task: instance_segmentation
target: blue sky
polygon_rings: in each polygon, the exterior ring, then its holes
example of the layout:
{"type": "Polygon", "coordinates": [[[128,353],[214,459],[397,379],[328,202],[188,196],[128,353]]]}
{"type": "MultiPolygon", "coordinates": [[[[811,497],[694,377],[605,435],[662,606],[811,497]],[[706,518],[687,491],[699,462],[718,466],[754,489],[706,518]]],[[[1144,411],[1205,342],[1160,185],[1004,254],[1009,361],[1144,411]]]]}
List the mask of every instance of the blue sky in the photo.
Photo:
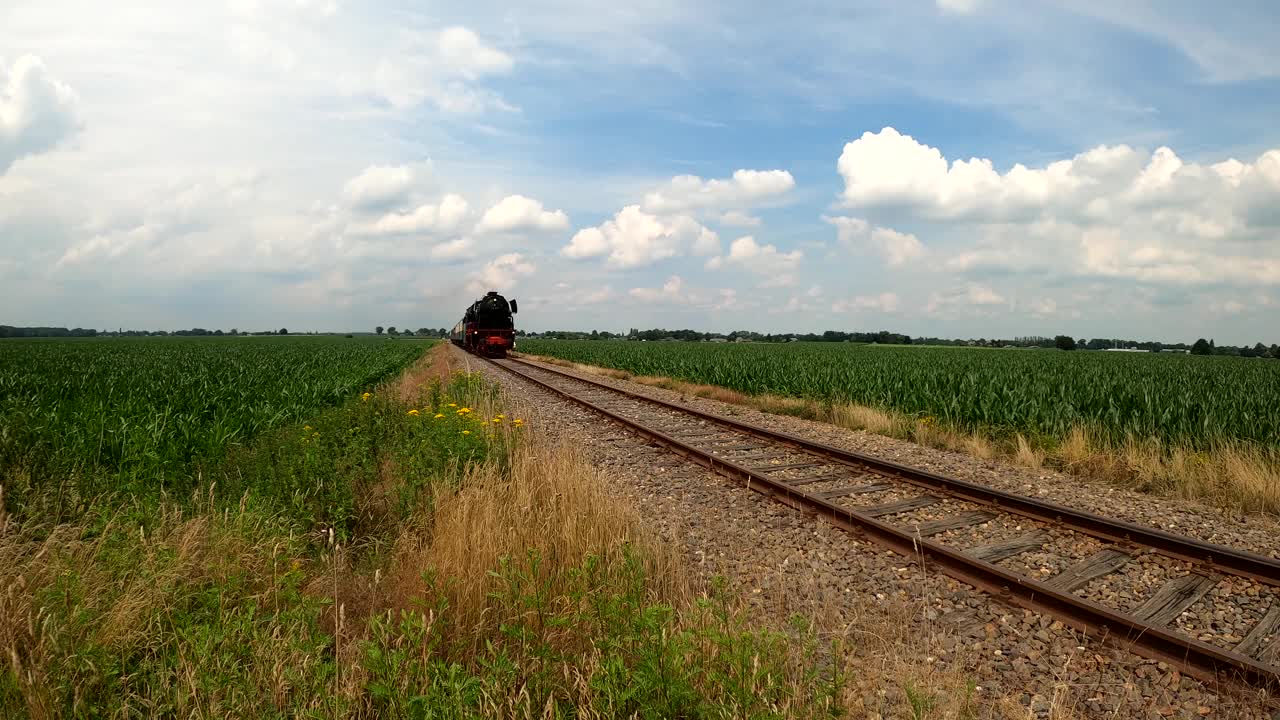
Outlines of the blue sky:
{"type": "Polygon", "coordinates": [[[938,0],[785,4],[638,2],[615,8],[570,0],[459,3],[239,0],[187,4],[16,0],[0,12],[0,323],[101,327],[353,329],[450,325],[475,294],[494,288],[521,299],[520,323],[529,329],[667,327],[730,330],[892,329],[919,335],[971,337],[1040,334],[1280,342],[1280,46],[1280,12],[1268,3],[938,0]]]}

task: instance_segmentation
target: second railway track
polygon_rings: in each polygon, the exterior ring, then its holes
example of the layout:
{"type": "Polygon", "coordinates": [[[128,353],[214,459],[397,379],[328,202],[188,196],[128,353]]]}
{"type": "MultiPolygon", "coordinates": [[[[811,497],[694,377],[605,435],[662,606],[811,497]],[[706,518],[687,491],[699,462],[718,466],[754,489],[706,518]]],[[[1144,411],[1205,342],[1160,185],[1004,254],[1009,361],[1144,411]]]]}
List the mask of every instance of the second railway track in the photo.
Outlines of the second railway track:
{"type": "Polygon", "coordinates": [[[1280,561],[1275,559],[915,469],[677,405],[517,359],[489,362],[545,389],[598,412],[689,459],[782,502],[907,555],[930,562],[945,573],[1013,604],[1056,617],[1084,632],[1145,656],[1165,661],[1205,681],[1280,690],[1280,561]],[[1272,601],[1244,637],[1219,636],[1181,623],[1183,612],[1211,595],[1224,582],[1245,582],[1272,601]],[[1159,557],[1165,557],[1166,580],[1157,587],[1121,593],[1127,601],[1102,603],[1092,591],[1112,578],[1124,584],[1127,569],[1159,557]],[[1067,549],[1080,547],[1080,535],[1090,551],[1084,554],[1067,549]]]}

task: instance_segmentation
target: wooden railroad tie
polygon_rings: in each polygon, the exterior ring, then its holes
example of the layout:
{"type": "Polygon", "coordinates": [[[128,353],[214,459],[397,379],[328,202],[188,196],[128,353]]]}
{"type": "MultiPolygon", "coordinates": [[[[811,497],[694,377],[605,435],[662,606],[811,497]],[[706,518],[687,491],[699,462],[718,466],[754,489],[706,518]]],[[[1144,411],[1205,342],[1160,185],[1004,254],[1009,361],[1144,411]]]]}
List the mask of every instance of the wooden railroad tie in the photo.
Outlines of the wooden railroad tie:
{"type": "Polygon", "coordinates": [[[925,495],[897,501],[867,506],[862,506],[854,508],[857,512],[870,517],[876,517],[901,513],[929,506],[941,502],[939,498],[925,495]]]}
{"type": "Polygon", "coordinates": [[[1026,552],[1038,549],[1044,545],[1048,538],[1047,533],[1036,531],[1022,536],[985,545],[972,547],[963,552],[977,559],[992,563],[1026,552]]]}
{"type": "Polygon", "coordinates": [[[1130,554],[1116,549],[1106,548],[1064,570],[1060,573],[1046,580],[1046,584],[1056,589],[1069,592],[1078,588],[1097,578],[1107,575],[1121,568],[1134,558],[1130,554]]]}

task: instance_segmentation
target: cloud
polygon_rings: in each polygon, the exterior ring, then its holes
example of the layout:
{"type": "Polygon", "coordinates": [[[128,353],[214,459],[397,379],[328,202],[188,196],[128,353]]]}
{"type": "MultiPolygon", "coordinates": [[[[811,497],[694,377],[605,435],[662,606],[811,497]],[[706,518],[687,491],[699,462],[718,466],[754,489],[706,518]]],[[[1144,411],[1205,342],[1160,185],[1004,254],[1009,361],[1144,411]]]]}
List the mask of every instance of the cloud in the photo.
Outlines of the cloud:
{"type": "Polygon", "coordinates": [[[977,8],[979,4],[979,0],[937,0],[936,4],[939,9],[945,12],[960,14],[968,14],[974,12],[977,8]]]}
{"type": "Polygon", "coordinates": [[[625,268],[640,267],[683,254],[690,245],[695,252],[704,253],[718,245],[717,235],[688,216],[682,216],[666,219],[645,212],[637,205],[630,205],[618,212],[613,219],[595,227],[586,228],[577,232],[568,245],[561,249],[561,255],[575,259],[606,257],[606,263],[612,267],[625,268]]]}
{"type": "Polygon", "coordinates": [[[990,287],[976,283],[969,283],[963,286],[931,293],[929,300],[925,308],[925,312],[932,315],[959,309],[977,309],[1004,304],[1007,301],[990,287]]]}
{"type": "Polygon", "coordinates": [[[791,174],[784,170],[769,170],[765,171],[741,169],[736,171],[730,179],[717,179],[705,180],[697,176],[687,175],[676,176],[664,186],[645,195],[643,201],[643,210],[659,214],[682,213],[704,209],[740,209],[752,206],[760,201],[787,193],[795,187],[795,181],[791,174]]]}
{"type": "Polygon", "coordinates": [[[900,305],[900,298],[896,293],[886,292],[876,295],[856,296],[846,300],[838,300],[832,304],[831,311],[838,313],[844,313],[868,310],[886,313],[892,313],[897,311],[900,305]]]}
{"type": "Polygon", "coordinates": [[[76,264],[91,258],[116,258],[127,253],[149,247],[158,241],[164,228],[160,226],[142,224],[131,228],[96,234],[85,241],[68,248],[56,263],[59,267],[76,264]]]}
{"type": "Polygon", "coordinates": [[[463,237],[435,245],[430,252],[430,259],[440,261],[451,261],[468,259],[474,256],[474,242],[469,238],[463,237]]]}
{"type": "Polygon", "coordinates": [[[477,232],[508,232],[522,230],[538,230],[542,231],[563,230],[569,228],[569,217],[561,210],[545,211],[541,202],[521,195],[512,195],[506,197],[485,212],[477,228],[477,232]]]}
{"type": "Polygon", "coordinates": [[[719,218],[719,224],[732,227],[759,227],[762,223],[760,218],[752,216],[743,212],[734,210],[723,213],[719,218]]]}
{"type": "Polygon", "coordinates": [[[1100,146],[1040,168],[1030,168],[1018,162],[1004,174],[995,170],[992,160],[976,158],[948,162],[940,151],[886,126],[880,133],[865,132],[859,139],[846,144],[836,166],[845,183],[841,198],[844,206],[868,209],[897,209],[936,220],[956,220],[976,223],[1023,222],[1051,219],[1095,226],[1140,219],[1151,226],[1211,238],[1263,226],[1280,225],[1280,213],[1271,213],[1280,190],[1280,150],[1265,151],[1251,164],[1231,158],[1211,165],[1184,162],[1170,147],[1159,147],[1146,158],[1130,146],[1100,146]]]}
{"type": "Polygon", "coordinates": [[[595,286],[573,284],[561,281],[556,283],[552,289],[538,294],[528,295],[521,301],[522,307],[531,310],[547,310],[556,312],[567,311],[609,303],[617,297],[611,285],[595,286]]]}
{"type": "Polygon", "coordinates": [[[787,279],[786,286],[794,283],[794,274],[803,256],[802,250],[795,250],[784,254],[771,244],[761,245],[751,236],[744,236],[734,240],[730,245],[729,253],[723,257],[713,257],[704,264],[709,269],[718,269],[730,265],[739,266],[755,274],[787,279]]]}
{"type": "Polygon", "coordinates": [[[512,69],[514,62],[511,57],[496,49],[483,43],[474,32],[464,27],[447,27],[439,33],[438,40],[438,56],[444,66],[460,76],[469,80],[474,80],[490,74],[505,74],[512,69]]]}
{"type": "Polygon", "coordinates": [[[414,174],[410,168],[403,165],[397,166],[371,166],[345,184],[343,192],[345,197],[352,207],[363,210],[381,210],[400,205],[406,201],[414,180],[414,174]]]}
{"type": "Polygon", "coordinates": [[[840,242],[849,248],[864,247],[869,248],[884,256],[889,266],[899,266],[926,255],[926,249],[919,239],[913,234],[899,232],[890,228],[874,227],[864,219],[851,217],[832,217],[824,216],[823,220],[837,227],[837,236],[840,242]]]}
{"type": "MultiPolygon", "coordinates": [[[[1019,163],[1002,175],[985,159],[956,160],[949,165],[940,152],[888,127],[878,133],[866,133],[846,146],[837,166],[846,183],[842,201],[870,212],[906,211],[926,222],[950,224],[943,232],[957,238],[977,238],[950,252],[944,266],[954,272],[989,275],[1027,273],[1066,278],[1107,278],[1153,285],[1266,285],[1280,282],[1280,251],[1273,241],[1280,228],[1280,150],[1266,150],[1250,163],[1231,158],[1215,163],[1187,162],[1166,146],[1145,154],[1127,146],[1100,146],[1034,170],[1019,163]]],[[[915,236],[872,228],[865,219],[826,219],[839,227],[840,239],[877,248],[895,265],[925,254],[915,236]]]]}
{"type": "Polygon", "coordinates": [[[55,147],[82,127],[79,111],[79,100],[75,91],[49,73],[39,57],[29,54],[21,56],[8,68],[0,58],[0,175],[4,175],[17,159],[45,152],[55,147]]]}
{"type": "Polygon", "coordinates": [[[502,255],[487,263],[470,277],[467,286],[469,292],[477,294],[493,290],[504,292],[513,289],[521,278],[531,276],[536,270],[536,266],[519,253],[511,253],[502,255]]]}
{"type": "Polygon", "coordinates": [[[429,37],[424,47],[395,53],[380,60],[374,72],[373,85],[377,93],[396,109],[409,109],[428,102],[443,112],[455,114],[473,114],[491,110],[516,111],[496,93],[477,85],[484,78],[510,73],[516,63],[511,56],[486,43],[473,31],[465,27],[455,26],[442,29],[429,37]]]}
{"type": "Polygon", "coordinates": [[[661,288],[648,288],[642,287],[632,288],[628,294],[643,303],[687,304],[693,302],[694,298],[683,291],[684,283],[681,277],[673,274],[664,284],[661,288]]]}
{"type": "Polygon", "coordinates": [[[356,234],[371,235],[397,235],[423,233],[446,233],[457,229],[470,211],[466,199],[457,194],[451,193],[445,195],[438,204],[424,204],[411,211],[404,213],[388,213],[371,224],[357,224],[350,227],[356,234]]]}

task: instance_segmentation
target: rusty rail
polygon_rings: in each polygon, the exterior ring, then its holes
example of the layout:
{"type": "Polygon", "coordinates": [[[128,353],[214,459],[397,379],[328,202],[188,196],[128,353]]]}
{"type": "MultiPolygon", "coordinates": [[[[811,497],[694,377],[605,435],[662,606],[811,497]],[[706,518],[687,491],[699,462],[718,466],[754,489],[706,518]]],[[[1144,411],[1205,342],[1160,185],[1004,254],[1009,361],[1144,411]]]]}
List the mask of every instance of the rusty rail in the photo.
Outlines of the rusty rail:
{"type": "Polygon", "coordinates": [[[1127,521],[1120,520],[914,468],[860,453],[839,448],[650,397],[525,361],[512,358],[512,361],[642,401],[720,424],[765,440],[788,445],[846,465],[864,467],[906,482],[959,499],[1063,527],[1103,540],[1121,545],[1146,547],[1166,555],[1198,565],[1206,571],[1216,571],[1245,577],[1280,588],[1280,560],[1262,555],[1167,532],[1127,521]]]}
{"type": "Polygon", "coordinates": [[[843,529],[918,560],[935,564],[942,572],[1009,603],[1060,619],[1082,632],[1135,653],[1172,664],[1188,674],[1210,683],[1241,684],[1273,690],[1280,688],[1280,669],[1252,658],[1149,623],[963,553],[854,510],[847,509],[744,466],[723,459],[654,428],[648,427],[512,367],[516,362],[618,394],[712,421],[772,442],[784,443],[846,464],[867,467],[917,485],[1043,521],[1058,523],[1099,538],[1130,545],[1141,544],[1171,555],[1280,585],[1280,562],[1261,556],[1207,543],[934,474],[683,407],[523,361],[511,359],[492,364],[542,388],[597,412],[660,444],[679,455],[801,511],[811,513],[843,529]]]}

